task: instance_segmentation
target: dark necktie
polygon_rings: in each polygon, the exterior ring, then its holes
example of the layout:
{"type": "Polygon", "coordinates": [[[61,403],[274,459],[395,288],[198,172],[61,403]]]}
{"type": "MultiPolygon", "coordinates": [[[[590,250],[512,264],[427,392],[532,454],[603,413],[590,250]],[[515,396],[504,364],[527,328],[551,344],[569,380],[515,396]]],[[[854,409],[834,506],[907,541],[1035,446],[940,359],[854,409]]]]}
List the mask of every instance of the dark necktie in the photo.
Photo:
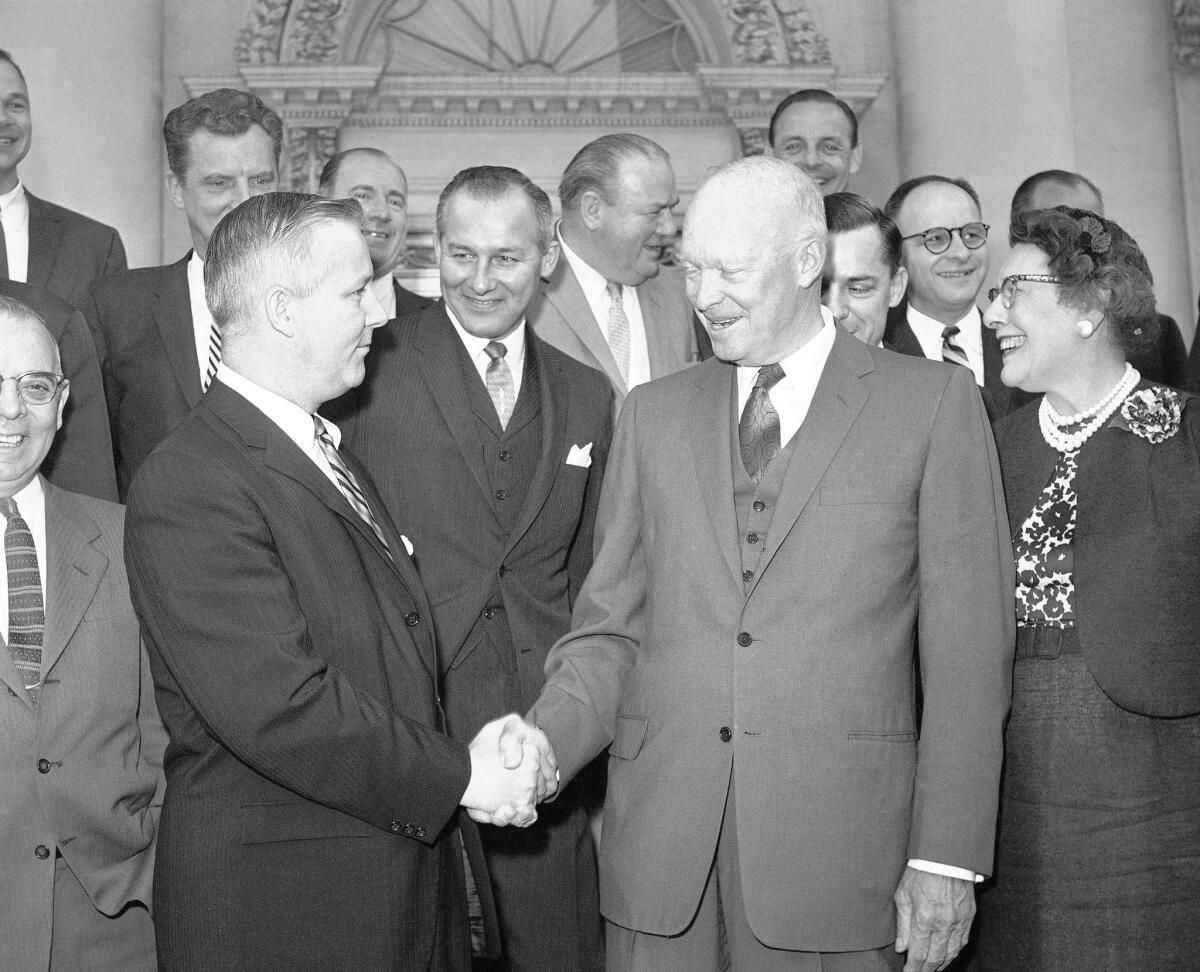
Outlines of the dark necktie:
{"type": "Polygon", "coordinates": [[[7,520],[4,542],[7,571],[9,619],[8,643],[12,657],[34,705],[38,704],[40,690],[43,637],[45,624],[44,603],[36,550],[30,528],[19,512],[15,500],[8,496],[1,501],[7,520]]]}
{"type": "Polygon", "coordinates": [[[485,383],[496,410],[501,428],[506,428],[515,407],[516,393],[511,371],[505,359],[507,348],[501,341],[490,341],[483,350],[490,359],[485,375],[485,383]]]}
{"type": "Polygon", "coordinates": [[[971,370],[969,361],[964,351],[955,339],[961,330],[955,325],[946,325],[943,331],[942,340],[942,356],[944,361],[963,366],[971,370]]]}
{"type": "Polygon", "coordinates": [[[0,221],[0,281],[9,279],[8,261],[6,241],[5,233],[2,221],[0,221]]]}
{"type": "Polygon", "coordinates": [[[770,389],[785,376],[785,372],[777,362],[760,368],[756,377],[754,386],[742,412],[739,424],[739,441],[742,460],[747,473],[755,483],[760,483],[768,463],[777,456],[781,448],[780,420],[769,396],[770,389]]]}
{"type": "Polygon", "coordinates": [[[358,483],[340,455],[328,431],[319,416],[313,415],[315,438],[333,472],[339,490],[361,519],[369,525],[390,557],[391,551],[358,483]]]}

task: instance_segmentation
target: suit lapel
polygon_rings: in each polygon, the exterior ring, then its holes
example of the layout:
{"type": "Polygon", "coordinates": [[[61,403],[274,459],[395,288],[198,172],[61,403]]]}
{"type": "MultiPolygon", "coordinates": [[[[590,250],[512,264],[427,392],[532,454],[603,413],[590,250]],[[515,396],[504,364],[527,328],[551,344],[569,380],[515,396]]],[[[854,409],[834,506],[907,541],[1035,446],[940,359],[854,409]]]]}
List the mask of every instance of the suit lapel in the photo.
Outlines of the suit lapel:
{"type": "Polygon", "coordinates": [[[565,433],[569,407],[570,392],[566,382],[557,369],[542,356],[541,343],[527,326],[525,374],[522,386],[522,395],[527,389],[538,396],[542,422],[542,442],[540,459],[505,552],[506,556],[528,531],[548,498],[566,454],[565,433]]]}
{"type": "Polygon", "coordinates": [[[567,260],[563,257],[558,263],[545,289],[545,296],[566,324],[593,356],[600,367],[623,397],[628,391],[609,346],[595,319],[593,312],[567,260]]]}
{"type": "Polygon", "coordinates": [[[741,562],[737,542],[737,522],[732,485],[731,404],[737,367],[713,359],[695,368],[696,391],[689,403],[687,420],[697,481],[720,549],[736,582],[741,585],[741,562]]]}
{"type": "Polygon", "coordinates": [[[159,279],[159,286],[153,298],[152,310],[168,360],[181,391],[189,407],[195,407],[201,396],[200,378],[187,276],[187,266],[191,256],[190,251],[181,261],[167,267],[159,279]]]}
{"type": "Polygon", "coordinates": [[[758,575],[760,579],[781,544],[805,508],[868,398],[860,378],[874,368],[870,353],[862,343],[839,329],[819,381],[806,418],[795,436],[792,453],[771,524],[758,575]]]}
{"type": "Polygon", "coordinates": [[[417,330],[414,340],[416,366],[448,429],[480,490],[487,496],[489,492],[488,478],[481,449],[471,433],[473,414],[462,378],[458,350],[461,345],[443,305],[439,304],[423,313],[416,323],[417,330]]]}
{"type": "Polygon", "coordinates": [[[46,483],[47,572],[46,623],[43,644],[43,672],[48,675],[74,634],[109,565],[108,558],[91,545],[100,535],[99,529],[89,516],[50,484],[46,483]]]}
{"type": "Polygon", "coordinates": [[[28,235],[29,239],[27,282],[29,286],[39,289],[45,289],[61,243],[62,229],[59,219],[36,197],[26,191],[29,219],[28,235]]]}

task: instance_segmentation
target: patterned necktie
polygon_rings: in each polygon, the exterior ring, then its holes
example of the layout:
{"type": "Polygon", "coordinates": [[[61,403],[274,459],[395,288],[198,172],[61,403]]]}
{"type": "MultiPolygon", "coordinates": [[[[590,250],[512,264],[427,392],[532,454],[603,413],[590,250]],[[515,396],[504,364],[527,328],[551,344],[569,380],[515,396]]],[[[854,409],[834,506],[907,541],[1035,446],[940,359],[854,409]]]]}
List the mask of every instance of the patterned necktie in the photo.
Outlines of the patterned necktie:
{"type": "Polygon", "coordinates": [[[960,333],[960,329],[955,325],[946,325],[943,331],[942,340],[942,357],[944,361],[962,366],[972,371],[968,358],[954,338],[960,333]]]}
{"type": "Polygon", "coordinates": [[[777,362],[760,368],[756,377],[754,386],[742,412],[739,424],[739,441],[742,460],[747,473],[755,483],[760,483],[768,463],[777,456],[781,448],[780,420],[769,396],[770,389],[785,376],[785,372],[777,362]]]}
{"type": "Polygon", "coordinates": [[[516,396],[511,370],[505,359],[507,347],[499,341],[490,341],[483,350],[490,359],[485,376],[486,387],[495,407],[502,430],[506,428],[515,406],[516,396]]]}
{"type": "Polygon", "coordinates": [[[623,380],[628,387],[631,350],[631,340],[630,325],[624,310],[622,300],[622,284],[610,280],[605,287],[610,299],[609,322],[607,340],[623,380]]]}
{"type": "Polygon", "coordinates": [[[222,356],[222,340],[214,321],[210,329],[208,361],[206,372],[202,384],[202,392],[207,390],[215,375],[222,356]]]}
{"type": "Polygon", "coordinates": [[[5,233],[2,221],[0,221],[0,281],[9,279],[8,259],[5,233]]]}
{"type": "Polygon", "coordinates": [[[8,642],[12,658],[23,679],[26,688],[35,706],[39,702],[43,638],[45,622],[44,603],[36,550],[30,528],[19,512],[15,501],[10,497],[1,501],[7,520],[4,542],[7,569],[9,620],[8,642]]]}
{"type": "Polygon", "coordinates": [[[390,557],[391,551],[356,479],[341,457],[329,433],[319,416],[313,415],[315,439],[332,469],[339,490],[362,520],[369,525],[390,557]]]}

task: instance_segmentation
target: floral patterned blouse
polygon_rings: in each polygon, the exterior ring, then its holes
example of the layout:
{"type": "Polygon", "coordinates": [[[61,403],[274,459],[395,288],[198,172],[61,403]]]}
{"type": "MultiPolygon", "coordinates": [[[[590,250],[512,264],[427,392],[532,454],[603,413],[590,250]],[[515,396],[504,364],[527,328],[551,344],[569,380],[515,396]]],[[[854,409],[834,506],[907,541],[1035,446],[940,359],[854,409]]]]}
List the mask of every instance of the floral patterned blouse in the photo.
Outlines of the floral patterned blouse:
{"type": "Polygon", "coordinates": [[[1049,482],[1023,524],[1014,546],[1017,575],[1016,599],[1018,624],[1072,627],[1075,622],[1073,606],[1073,559],[1071,545],[1076,524],[1077,496],[1074,485],[1078,454],[1078,450],[1061,454],[1049,482]]]}

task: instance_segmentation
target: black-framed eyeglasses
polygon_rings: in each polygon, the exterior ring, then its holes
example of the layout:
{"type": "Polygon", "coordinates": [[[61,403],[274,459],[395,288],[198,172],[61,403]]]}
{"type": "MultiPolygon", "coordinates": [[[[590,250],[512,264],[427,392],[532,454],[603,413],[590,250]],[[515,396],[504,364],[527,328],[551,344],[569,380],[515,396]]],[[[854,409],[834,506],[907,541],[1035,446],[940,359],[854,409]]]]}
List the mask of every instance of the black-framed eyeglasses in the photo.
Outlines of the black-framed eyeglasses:
{"type": "Polygon", "coordinates": [[[941,254],[949,248],[954,232],[958,233],[966,249],[978,249],[986,243],[990,226],[981,222],[971,222],[955,228],[937,227],[931,228],[922,232],[902,237],[903,240],[920,238],[924,247],[932,254],[941,254]]]}
{"type": "Polygon", "coordinates": [[[991,288],[988,292],[988,302],[993,303],[999,295],[1005,308],[1011,308],[1017,292],[1017,282],[1025,281],[1057,284],[1062,282],[1061,278],[1052,275],[1042,274],[1015,274],[1005,277],[998,288],[991,288]]]}
{"type": "Polygon", "coordinates": [[[4,381],[12,380],[16,383],[18,393],[27,405],[43,405],[51,401],[62,386],[68,384],[68,379],[63,375],[50,372],[35,371],[16,376],[0,376],[0,386],[4,381]]]}

